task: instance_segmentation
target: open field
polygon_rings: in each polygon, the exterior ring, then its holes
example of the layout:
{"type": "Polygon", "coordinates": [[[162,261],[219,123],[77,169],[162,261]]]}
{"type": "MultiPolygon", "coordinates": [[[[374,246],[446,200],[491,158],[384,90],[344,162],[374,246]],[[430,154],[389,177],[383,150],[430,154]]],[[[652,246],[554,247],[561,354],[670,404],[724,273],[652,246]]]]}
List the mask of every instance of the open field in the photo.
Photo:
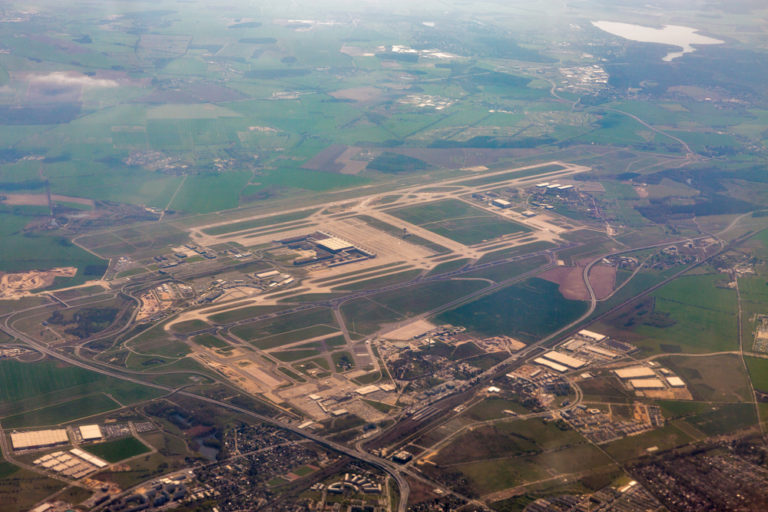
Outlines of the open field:
{"type": "MultiPolygon", "coordinates": [[[[6,416],[61,403],[78,396],[100,392],[108,388],[111,395],[122,403],[132,403],[157,396],[158,391],[109,378],[78,368],[60,365],[47,360],[36,363],[21,363],[10,360],[2,360],[0,364],[0,414],[6,416]]],[[[53,407],[45,412],[45,420],[55,424],[72,418],[73,412],[67,408],[53,407]]],[[[83,402],[82,406],[89,407],[83,402]]]]}
{"type": "Polygon", "coordinates": [[[487,296],[438,315],[437,322],[465,326],[468,330],[488,336],[508,335],[527,342],[533,342],[551,332],[575,319],[586,310],[586,303],[567,300],[560,295],[555,284],[538,278],[532,278],[522,283],[510,286],[487,296]]]}
{"type": "Polygon", "coordinates": [[[85,450],[111,463],[116,462],[151,451],[146,446],[134,437],[128,437],[123,439],[94,444],[86,446],[85,450]]]}
{"type": "Polygon", "coordinates": [[[424,313],[487,286],[487,283],[476,281],[446,281],[441,282],[421,284],[399,290],[378,294],[371,297],[353,300],[344,304],[341,310],[351,330],[362,335],[370,334],[379,329],[382,325],[401,321],[409,317],[424,313]]]}
{"type": "Polygon", "coordinates": [[[469,489],[480,495],[485,495],[553,475],[575,472],[585,469],[611,465],[610,459],[588,444],[576,433],[567,429],[562,430],[551,423],[545,424],[538,420],[524,420],[476,429],[462,435],[440,450],[438,455],[430,458],[437,466],[429,471],[460,475],[467,478],[469,489]]]}
{"type": "Polygon", "coordinates": [[[747,402],[751,400],[748,377],[745,373],[740,360],[737,355],[722,355],[718,356],[698,357],[676,357],[660,358],[658,362],[665,364],[685,380],[694,398],[698,400],[717,402],[747,402]]]}
{"type": "Polygon", "coordinates": [[[602,322],[608,330],[618,337],[624,336],[639,344],[643,349],[653,353],[662,352],[678,353],[685,352],[712,352],[732,350],[736,348],[737,342],[735,291],[721,286],[722,277],[718,275],[699,274],[680,277],[642,300],[631,304],[619,312],[613,314],[602,322]]]}
{"type": "Polygon", "coordinates": [[[391,210],[388,213],[413,224],[427,229],[441,235],[467,245],[472,245],[504,235],[528,232],[528,228],[457,200],[446,200],[433,203],[391,210]]]}
{"type": "Polygon", "coordinates": [[[64,487],[63,483],[25,469],[14,469],[6,462],[0,462],[0,495],[2,499],[0,503],[0,512],[16,512],[22,510],[27,510],[41,500],[64,487]]]}
{"type": "Polygon", "coordinates": [[[1,418],[4,427],[9,428],[30,427],[34,426],[55,425],[75,419],[109,411],[121,407],[118,403],[104,394],[98,393],[59,404],[1,418]]]}

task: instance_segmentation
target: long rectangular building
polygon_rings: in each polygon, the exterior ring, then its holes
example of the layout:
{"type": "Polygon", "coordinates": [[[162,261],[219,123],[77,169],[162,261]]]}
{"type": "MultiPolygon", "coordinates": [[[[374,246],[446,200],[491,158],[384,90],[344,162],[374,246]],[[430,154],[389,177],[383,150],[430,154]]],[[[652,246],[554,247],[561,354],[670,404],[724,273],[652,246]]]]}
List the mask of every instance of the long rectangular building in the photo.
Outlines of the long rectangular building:
{"type": "Polygon", "coordinates": [[[11,440],[13,448],[17,450],[51,446],[68,443],[69,440],[66,429],[49,429],[45,430],[11,433],[11,440]]]}
{"type": "Polygon", "coordinates": [[[578,332],[579,335],[593,340],[596,341],[601,341],[608,337],[602,334],[591,331],[584,329],[578,332]]]}
{"type": "Polygon", "coordinates": [[[629,384],[635,389],[641,390],[644,389],[664,389],[665,387],[664,383],[658,378],[642,378],[640,379],[633,379],[629,380],[629,384]]]}
{"type": "Polygon", "coordinates": [[[580,359],[555,351],[551,351],[543,355],[543,357],[559,364],[564,365],[573,369],[577,369],[582,367],[587,363],[580,359]]]}
{"type": "Polygon", "coordinates": [[[541,365],[561,373],[568,371],[567,367],[550,360],[541,357],[534,359],[534,362],[541,365]]]}
{"type": "Polygon", "coordinates": [[[650,368],[643,366],[633,366],[615,370],[614,373],[621,379],[630,379],[646,377],[653,377],[657,374],[650,368]]]}

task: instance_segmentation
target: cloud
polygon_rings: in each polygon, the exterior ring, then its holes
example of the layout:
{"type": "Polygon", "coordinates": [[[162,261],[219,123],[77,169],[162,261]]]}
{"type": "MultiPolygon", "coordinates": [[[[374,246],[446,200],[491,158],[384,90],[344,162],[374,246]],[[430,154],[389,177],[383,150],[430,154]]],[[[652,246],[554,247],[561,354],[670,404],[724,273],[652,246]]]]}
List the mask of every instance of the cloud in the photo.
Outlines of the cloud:
{"type": "Polygon", "coordinates": [[[112,79],[96,78],[75,72],[54,72],[44,75],[34,75],[29,78],[30,82],[66,86],[79,86],[91,88],[98,87],[115,87],[119,86],[118,82],[112,79]]]}

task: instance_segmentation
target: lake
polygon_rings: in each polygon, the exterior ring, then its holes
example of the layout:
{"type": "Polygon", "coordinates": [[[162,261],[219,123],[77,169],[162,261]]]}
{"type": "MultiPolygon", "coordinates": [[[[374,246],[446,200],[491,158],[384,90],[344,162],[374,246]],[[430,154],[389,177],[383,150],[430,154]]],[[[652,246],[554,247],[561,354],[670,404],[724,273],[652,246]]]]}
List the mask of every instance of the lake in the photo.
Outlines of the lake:
{"type": "Polygon", "coordinates": [[[669,62],[683,55],[695,51],[694,45],[711,45],[725,43],[720,40],[699,34],[697,29],[685,26],[665,25],[662,29],[626,23],[605,21],[592,21],[594,26],[606,32],[630,40],[640,42],[665,44],[679,47],[683,50],[668,53],[662,60],[669,62]]]}

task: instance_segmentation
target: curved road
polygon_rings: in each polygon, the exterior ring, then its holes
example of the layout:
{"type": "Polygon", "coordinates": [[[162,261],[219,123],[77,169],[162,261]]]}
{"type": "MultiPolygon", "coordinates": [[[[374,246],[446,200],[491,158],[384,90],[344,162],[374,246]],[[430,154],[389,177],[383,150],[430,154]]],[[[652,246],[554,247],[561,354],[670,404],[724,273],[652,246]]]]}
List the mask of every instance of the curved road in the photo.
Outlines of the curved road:
{"type": "Polygon", "coordinates": [[[301,429],[295,426],[222,401],[185,391],[181,391],[167,386],[147,382],[115,370],[110,370],[89,364],[52,349],[7,325],[7,323],[0,329],[24,342],[38,351],[51,357],[75,366],[107,376],[173,393],[198,400],[249,416],[259,421],[272,424],[315,442],[330,449],[369,464],[382,470],[394,478],[397,483],[400,495],[399,512],[406,512],[410,488],[398,465],[392,462],[329,440],[301,429]]]}

